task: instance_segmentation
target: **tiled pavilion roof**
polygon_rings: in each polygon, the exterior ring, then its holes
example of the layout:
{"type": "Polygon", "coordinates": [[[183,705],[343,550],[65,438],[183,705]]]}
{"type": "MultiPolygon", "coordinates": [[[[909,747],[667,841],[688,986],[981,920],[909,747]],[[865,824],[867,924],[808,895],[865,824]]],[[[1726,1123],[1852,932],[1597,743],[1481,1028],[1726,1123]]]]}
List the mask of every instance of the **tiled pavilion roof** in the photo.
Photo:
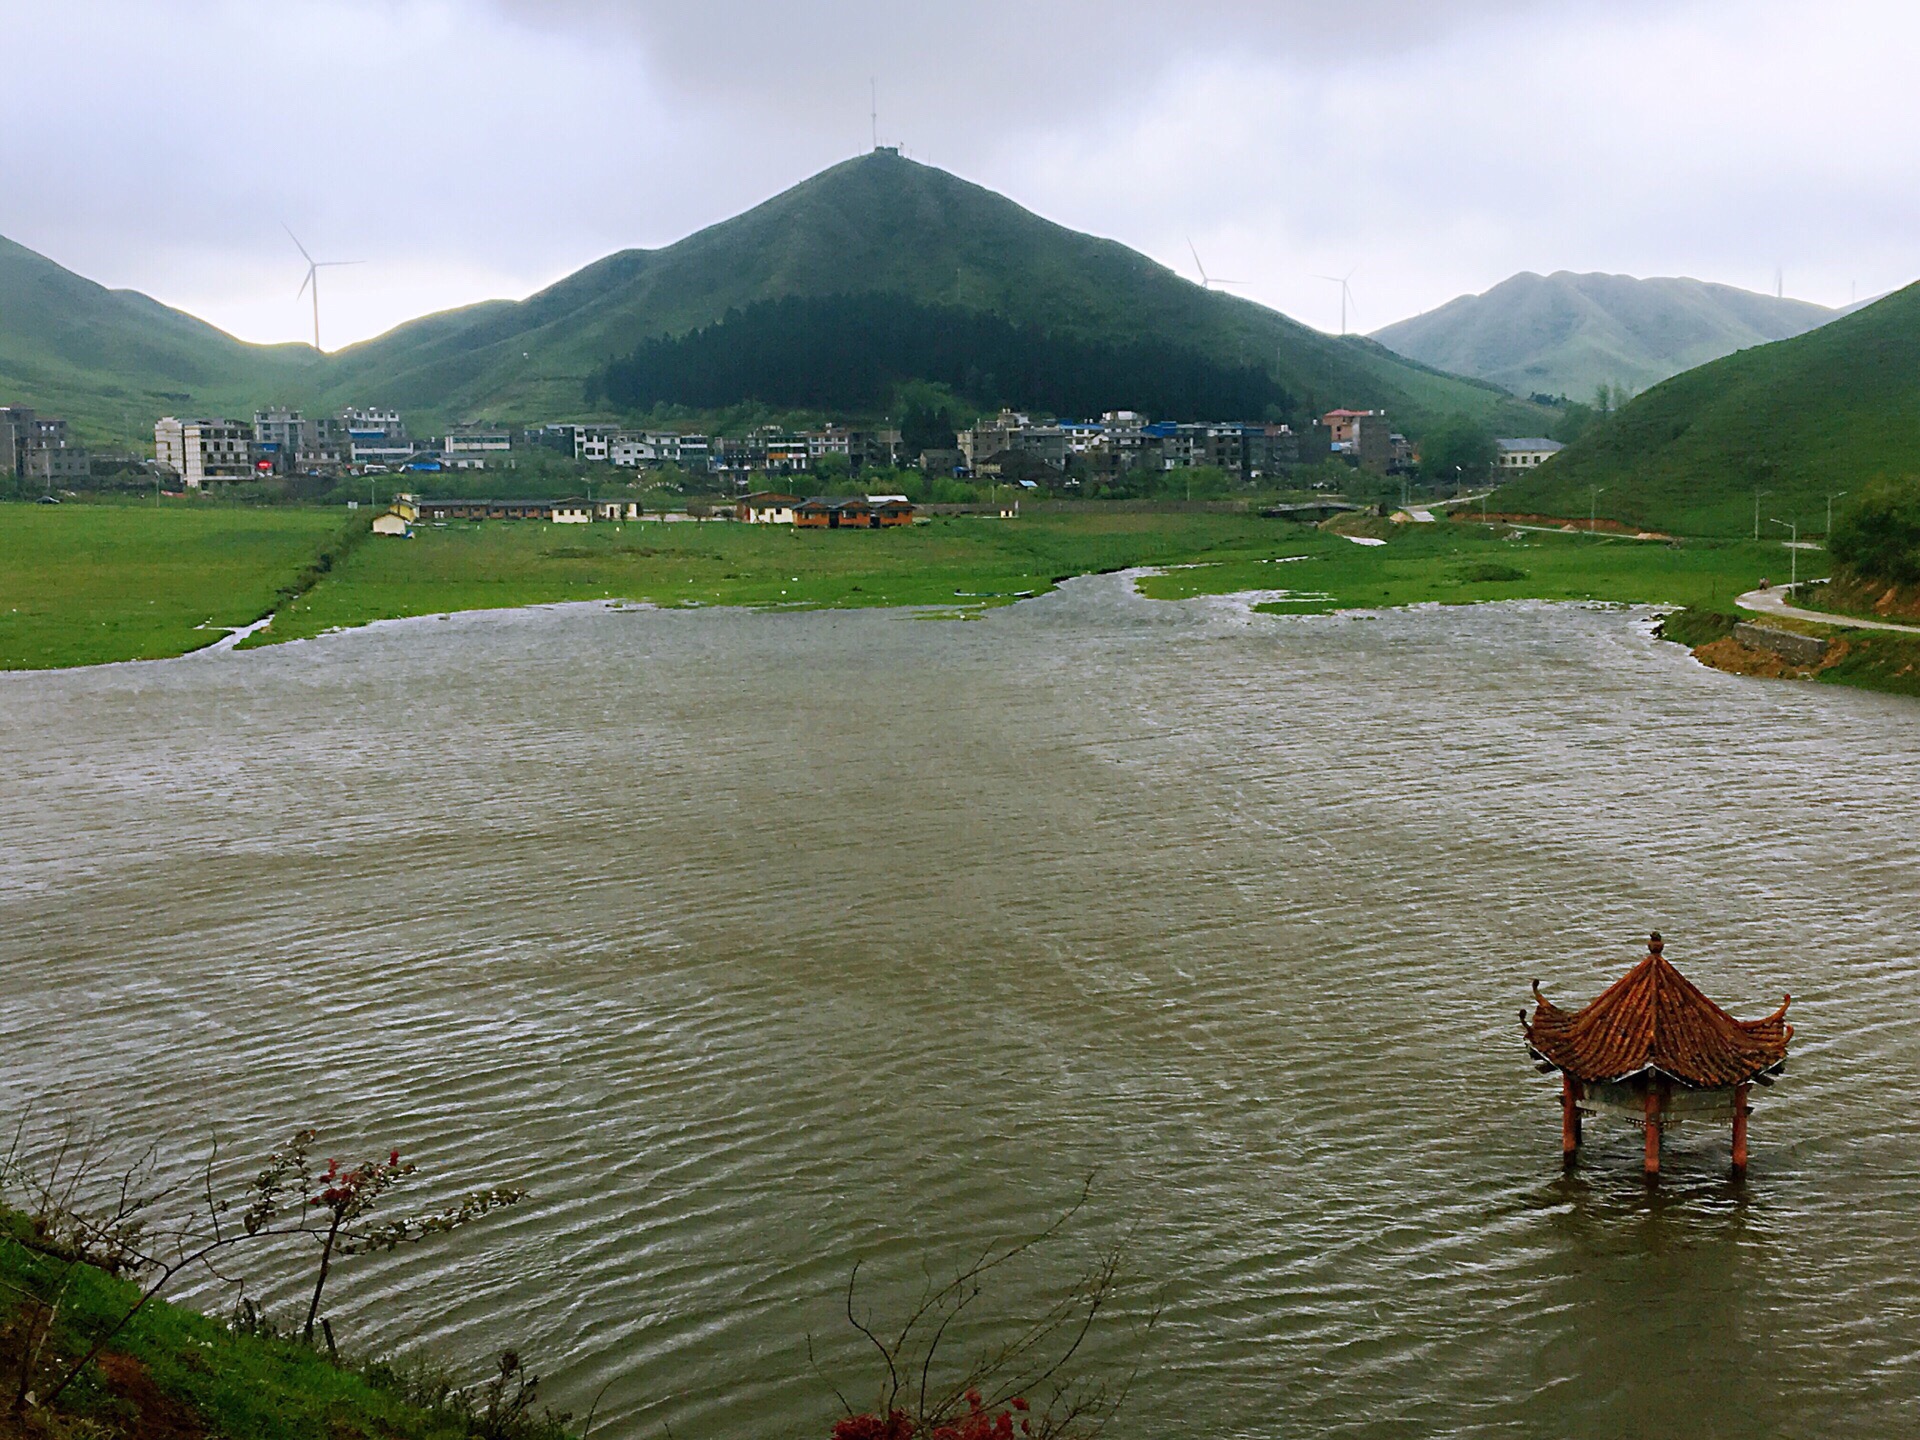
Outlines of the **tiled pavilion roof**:
{"type": "Polygon", "coordinates": [[[1784,1020],[1791,996],[1772,1014],[1760,1020],[1739,1021],[1708,998],[1663,957],[1661,936],[1651,936],[1648,956],[1585,1007],[1571,1013],[1548,1002],[1534,981],[1535,1009],[1530,1022],[1522,1012],[1523,1027],[1532,1050],[1547,1063],[1582,1082],[1618,1082],[1651,1071],[1694,1088],[1718,1089],[1748,1082],[1781,1064],[1794,1031],[1784,1020]]]}

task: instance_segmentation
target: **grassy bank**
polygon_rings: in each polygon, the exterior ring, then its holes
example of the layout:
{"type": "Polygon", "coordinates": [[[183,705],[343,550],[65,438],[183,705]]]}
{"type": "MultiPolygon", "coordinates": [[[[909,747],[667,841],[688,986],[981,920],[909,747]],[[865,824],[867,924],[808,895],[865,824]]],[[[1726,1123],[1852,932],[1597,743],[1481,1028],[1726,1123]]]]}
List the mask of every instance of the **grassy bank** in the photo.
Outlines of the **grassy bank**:
{"type": "Polygon", "coordinates": [[[1782,675],[1896,695],[1920,697],[1920,637],[1755,615],[1696,605],[1666,616],[1660,627],[1661,638],[1686,646],[1705,663],[1740,674],[1782,675]],[[1827,640],[1833,648],[1826,662],[1809,670],[1779,663],[1778,658],[1739,643],[1732,631],[1742,621],[1789,630],[1827,640]]]}
{"type": "Polygon", "coordinates": [[[1321,530],[1299,532],[1266,560],[1238,560],[1173,571],[1142,581],[1142,592],[1163,599],[1256,591],[1281,591],[1255,607],[1275,614],[1304,614],[1427,603],[1463,604],[1512,599],[1579,600],[1730,607],[1733,597],[1751,587],[1773,555],[1766,547],[1737,542],[1659,543],[1615,537],[1532,532],[1462,522],[1421,525],[1367,527],[1386,543],[1369,547],[1321,530]]]}
{"type": "Polygon", "coordinates": [[[488,1417],[484,1390],[463,1395],[430,1371],[379,1364],[341,1365],[308,1347],[268,1334],[236,1332],[196,1312],[158,1300],[149,1302],[49,1409],[11,1415],[34,1305],[59,1298],[57,1319],[40,1355],[43,1376],[57,1359],[77,1360],[138,1296],[136,1288],[89,1265],[73,1266],[31,1251],[18,1240],[28,1233],[25,1220],[0,1211],[0,1439],[105,1440],[115,1436],[172,1437],[214,1436],[227,1440],[446,1440],[492,1434],[503,1440],[563,1440],[560,1426],[531,1415],[488,1417]]]}
{"type": "MultiPolygon", "coordinates": [[[[564,601],[618,599],[664,604],[799,608],[913,605],[957,615],[1044,591],[1072,576],[1131,567],[1167,567],[1139,583],[1144,595],[1165,600],[1257,591],[1256,608],[1277,615],[1524,599],[1642,603],[1680,607],[1666,634],[1695,648],[1724,638],[1737,619],[1733,599],[1780,566],[1778,544],[1730,540],[1668,543],[1615,536],[1532,531],[1466,521],[1396,526],[1383,521],[1341,522],[1383,543],[1364,545],[1332,532],[1249,515],[1095,507],[1010,520],[956,516],[893,531],[799,532],[790,527],[650,522],[572,527],[508,522],[419,527],[415,539],[369,538],[337,510],[108,506],[5,507],[0,535],[0,653],[12,668],[176,654],[207,644],[224,627],[276,611],[275,625],[246,643],[264,645],[393,618],[564,601]]],[[[1848,634],[1847,651],[1817,678],[1905,694],[1920,693],[1920,646],[1903,637],[1848,634]]]]}
{"type": "Polygon", "coordinates": [[[245,625],[267,613],[337,534],[344,518],[339,510],[226,507],[204,499],[124,504],[0,505],[0,669],[30,669],[179,655],[216,641],[226,628],[245,625]]]}
{"type": "Polygon", "coordinates": [[[1133,566],[1218,561],[1254,562],[1273,552],[1291,527],[1245,515],[1094,512],[1004,520],[956,516],[889,531],[797,531],[792,527],[650,522],[572,527],[500,522],[420,526],[413,540],[378,538],[365,545],[250,644],[300,638],[380,619],[573,600],[624,599],[670,605],[733,605],[774,607],[925,606],[968,609],[1038,592],[1076,575],[1133,566]]]}

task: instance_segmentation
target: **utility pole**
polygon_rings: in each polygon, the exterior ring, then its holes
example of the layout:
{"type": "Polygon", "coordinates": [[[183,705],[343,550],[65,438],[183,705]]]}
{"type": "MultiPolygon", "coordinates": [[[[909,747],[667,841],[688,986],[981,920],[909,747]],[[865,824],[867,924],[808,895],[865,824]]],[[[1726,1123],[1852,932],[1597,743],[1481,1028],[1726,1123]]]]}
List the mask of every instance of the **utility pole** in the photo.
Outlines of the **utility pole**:
{"type": "Polygon", "coordinates": [[[1826,526],[1825,535],[1830,538],[1832,526],[1832,517],[1833,501],[1844,496],[1849,492],[1830,492],[1826,497],[1826,526]]]}
{"type": "Polygon", "coordinates": [[[1790,582],[1789,589],[1797,589],[1797,573],[1798,531],[1797,522],[1785,522],[1774,518],[1768,522],[1789,529],[1791,533],[1790,547],[1790,582]]]}

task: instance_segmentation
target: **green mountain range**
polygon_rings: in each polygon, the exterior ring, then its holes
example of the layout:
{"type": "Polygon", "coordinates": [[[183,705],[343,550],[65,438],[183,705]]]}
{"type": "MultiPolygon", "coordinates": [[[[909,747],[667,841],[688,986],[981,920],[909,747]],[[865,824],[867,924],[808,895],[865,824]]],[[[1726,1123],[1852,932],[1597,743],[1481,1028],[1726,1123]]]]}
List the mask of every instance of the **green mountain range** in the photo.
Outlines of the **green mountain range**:
{"type": "Polygon", "coordinates": [[[1508,433],[1538,431],[1545,413],[1486,383],[1441,373],[1360,337],[1332,337],[1244,299],[1204,289],[1123,245],[1049,223],[1002,196],[886,150],[833,167],[747,212],[659,250],[627,250],[608,256],[523,301],[493,301],[428,316],[317,361],[305,346],[252,347],[142,297],[104,291],[15,246],[8,252],[62,279],[62,293],[87,292],[96,344],[81,346],[62,337],[73,325],[64,302],[15,310],[12,276],[0,273],[0,383],[45,411],[97,423],[124,406],[151,416],[168,410],[245,411],[258,402],[283,401],[321,410],[349,404],[397,406],[423,429],[480,419],[512,423],[591,417],[588,383],[606,362],[660,336],[678,336],[770,299],[884,294],[922,305],[992,314],[1024,327],[1097,345],[1152,344],[1198,355],[1224,366],[1258,366],[1294,398],[1302,414],[1339,405],[1383,408],[1413,433],[1443,417],[1469,415],[1508,433]],[[65,355],[60,364],[34,364],[42,353],[65,355]]]}
{"type": "Polygon", "coordinates": [[[1681,533],[1736,536],[1753,532],[1757,491],[1762,534],[1784,533],[1765,522],[1776,517],[1816,534],[1825,527],[1827,495],[1858,490],[1876,478],[1920,474],[1920,284],[1912,285],[1803,336],[1740,352],[1677,376],[1632,401],[1539,469],[1498,492],[1503,510],[1584,517],[1596,497],[1599,515],[1681,533]]]}
{"type": "Polygon", "coordinates": [[[74,422],[89,438],[128,441],[151,433],[152,421],[162,414],[188,411],[250,413],[254,405],[312,383],[318,370],[313,349],[300,345],[263,346],[246,344],[204,322],[133,291],[108,289],[0,236],[0,404],[21,404],[74,422]]]}
{"type": "Polygon", "coordinates": [[[1462,296],[1437,309],[1376,331],[1373,338],[1393,351],[1438,368],[1495,382],[1521,395],[1540,393],[1587,401],[1602,384],[1636,393],[1682,372],[1746,348],[1807,333],[1844,313],[1817,305],[1684,278],[1649,278],[1559,271],[1549,276],[1519,273],[1481,295],[1462,296]]]}

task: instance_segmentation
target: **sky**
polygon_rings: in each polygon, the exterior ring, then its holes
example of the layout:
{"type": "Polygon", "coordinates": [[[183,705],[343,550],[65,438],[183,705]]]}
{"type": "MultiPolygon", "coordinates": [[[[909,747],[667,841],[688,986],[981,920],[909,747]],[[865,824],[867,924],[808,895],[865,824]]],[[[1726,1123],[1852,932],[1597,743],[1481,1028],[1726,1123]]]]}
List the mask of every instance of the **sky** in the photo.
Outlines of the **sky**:
{"type": "Polygon", "coordinates": [[[8,63],[0,104],[0,233],[108,286],[137,288],[257,342],[312,338],[296,234],[317,259],[361,262],[322,272],[321,342],[330,350],[421,314],[492,297],[520,298],[616,248],[665,246],[871,146],[876,93],[879,140],[1000,192],[1059,223],[1118,239],[1193,278],[1196,257],[1237,292],[1331,332],[1342,322],[1338,277],[1351,276],[1350,329],[1369,331],[1531,269],[1697,277],[1840,306],[1920,277],[1920,108],[1908,73],[1920,46],[1920,7],[1888,0],[1265,0],[1062,0],[933,5],[837,0],[0,0],[8,63]]]}

